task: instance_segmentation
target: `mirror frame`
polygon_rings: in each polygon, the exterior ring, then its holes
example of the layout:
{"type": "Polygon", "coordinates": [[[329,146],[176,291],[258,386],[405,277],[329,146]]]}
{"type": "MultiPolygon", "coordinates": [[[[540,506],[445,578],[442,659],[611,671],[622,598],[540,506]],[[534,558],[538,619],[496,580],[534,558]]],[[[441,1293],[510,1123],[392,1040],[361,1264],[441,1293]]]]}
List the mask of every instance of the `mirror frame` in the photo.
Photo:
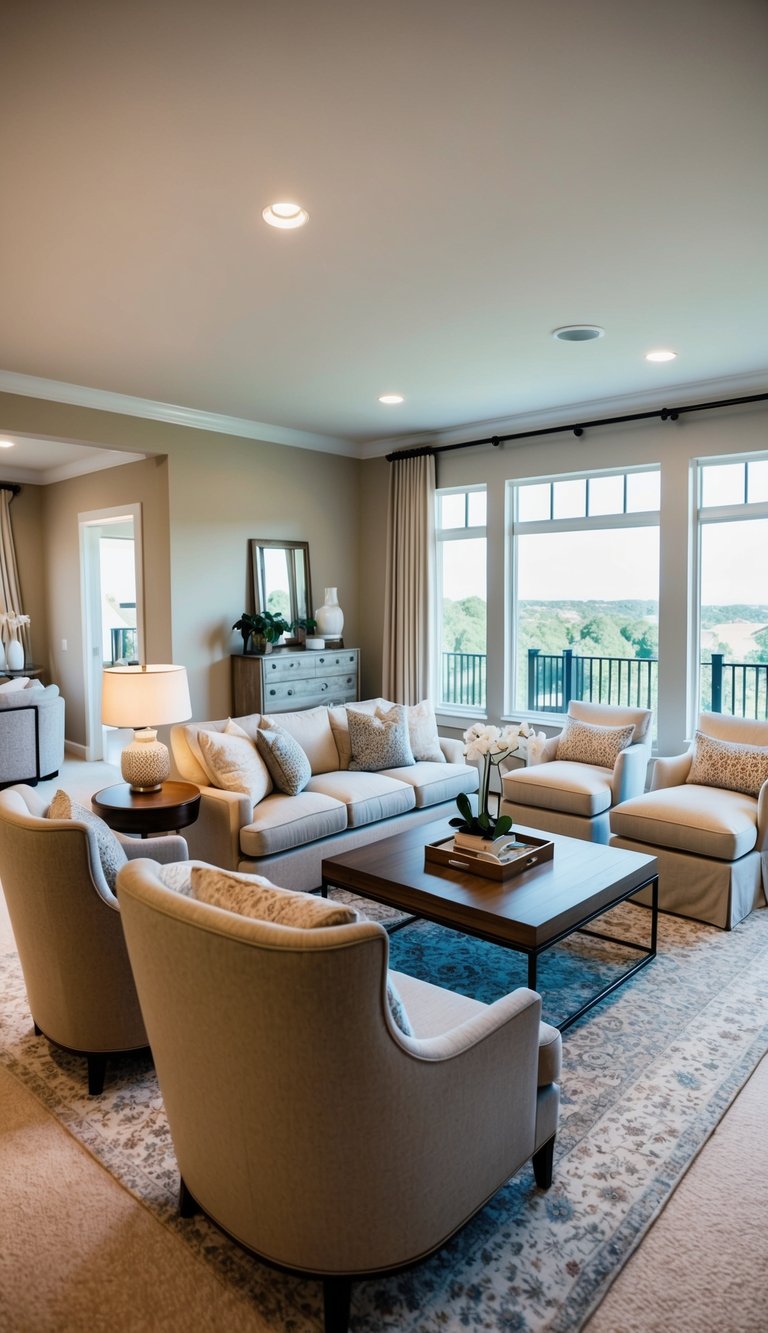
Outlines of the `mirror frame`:
{"type": "MultiPolygon", "coordinates": [[[[253,612],[257,613],[267,609],[268,591],[265,585],[264,552],[266,549],[303,553],[304,581],[306,592],[306,603],[300,603],[295,576],[295,567],[290,559],[287,561],[289,581],[290,620],[310,618],[313,613],[310,574],[309,543],[305,542],[275,539],[249,539],[250,570],[251,578],[251,597],[253,612]]],[[[286,642],[297,642],[296,636],[286,637],[286,642]]]]}

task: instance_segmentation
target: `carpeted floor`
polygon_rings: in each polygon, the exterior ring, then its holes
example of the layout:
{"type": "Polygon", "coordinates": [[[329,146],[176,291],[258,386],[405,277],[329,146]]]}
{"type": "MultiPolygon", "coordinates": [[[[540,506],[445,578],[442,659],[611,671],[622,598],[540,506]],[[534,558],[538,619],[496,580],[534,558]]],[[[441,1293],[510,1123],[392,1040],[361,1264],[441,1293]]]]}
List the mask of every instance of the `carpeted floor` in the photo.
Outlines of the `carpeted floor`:
{"type": "MultiPolygon", "coordinates": [[[[574,1330],[581,1327],[768,1045],[768,913],[757,913],[730,934],[663,917],[658,960],[568,1032],[564,1040],[563,1107],[552,1191],[538,1192],[526,1167],[443,1252],[407,1275],[356,1285],[353,1303],[355,1333],[391,1330],[411,1333],[464,1328],[510,1330],[574,1330]]],[[[271,1273],[237,1249],[201,1218],[182,1223],[176,1215],[177,1170],[152,1067],[132,1060],[117,1067],[98,1103],[85,1097],[82,1061],[55,1051],[32,1034],[18,966],[12,953],[5,956],[2,971],[3,1063],[106,1168],[226,1287],[236,1304],[246,1299],[268,1328],[291,1331],[320,1328],[318,1285],[271,1273]]],[[[518,983],[516,956],[421,924],[392,937],[393,964],[488,999],[518,983]]],[[[569,1004],[581,963],[566,951],[542,970],[541,987],[553,1014],[569,1004]]],[[[614,914],[619,927],[636,934],[648,920],[643,909],[626,907],[614,914]]],[[[604,951],[589,964],[601,972],[612,966],[602,946],[587,945],[585,953],[604,951]]],[[[625,1325],[597,1324],[595,1333],[613,1333],[625,1325]]]]}

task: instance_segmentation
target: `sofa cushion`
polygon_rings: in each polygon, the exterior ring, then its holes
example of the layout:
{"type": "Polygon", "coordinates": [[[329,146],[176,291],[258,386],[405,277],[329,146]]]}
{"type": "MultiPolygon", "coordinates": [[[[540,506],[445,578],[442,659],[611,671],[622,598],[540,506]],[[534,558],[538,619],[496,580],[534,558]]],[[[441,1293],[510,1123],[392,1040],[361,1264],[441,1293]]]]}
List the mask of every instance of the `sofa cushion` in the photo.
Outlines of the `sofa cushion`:
{"type": "Polygon", "coordinates": [[[372,715],[347,708],[350,743],[352,755],[349,765],[350,770],[370,772],[413,764],[413,756],[410,746],[405,708],[399,705],[395,705],[386,711],[379,709],[372,715]]]}
{"type": "Polygon", "coordinates": [[[630,799],[614,807],[610,815],[611,833],[646,845],[671,848],[726,861],[735,860],[754,849],[757,837],[757,799],[744,794],[695,784],[684,784],[679,786],[658,789],[630,799]]]}
{"type": "Polygon", "coordinates": [[[322,793],[345,804],[347,811],[347,819],[349,827],[358,827],[404,813],[415,806],[414,792],[411,786],[395,779],[394,775],[384,775],[378,772],[337,771],[312,777],[306,790],[322,793]]]}
{"type": "Polygon", "coordinates": [[[567,717],[557,742],[557,759],[594,765],[613,770],[619,753],[631,743],[634,732],[633,723],[622,726],[596,725],[567,717]]]}
{"type": "Polygon", "coordinates": [[[611,772],[604,767],[580,763],[558,760],[514,770],[502,776],[502,791],[504,800],[520,805],[539,808],[591,818],[608,809],[612,801],[611,772]]]}
{"type": "Polygon", "coordinates": [[[217,788],[246,794],[255,807],[273,788],[272,778],[264,761],[260,756],[254,743],[237,725],[230,722],[226,732],[199,731],[197,738],[202,759],[211,784],[217,788]]]}
{"type": "Polygon", "coordinates": [[[343,831],[347,826],[347,810],[344,804],[322,793],[304,790],[295,797],[276,792],[266,798],[255,808],[253,821],[240,830],[240,845],[243,855],[249,857],[261,857],[285,851],[343,831]]]}
{"type": "Polygon", "coordinates": [[[299,744],[288,732],[281,729],[260,729],[256,737],[257,750],[266,763],[275,786],[280,791],[290,796],[298,795],[306,786],[311,776],[311,768],[308,758],[299,744]]]}
{"type": "Polygon", "coordinates": [[[719,787],[757,797],[761,788],[768,779],[768,747],[750,745],[713,738],[697,730],[694,737],[691,766],[686,779],[687,783],[719,787]]]}
{"type": "Polygon", "coordinates": [[[409,785],[413,788],[416,808],[424,808],[455,799],[460,793],[469,793],[475,791],[479,784],[477,770],[473,767],[463,764],[450,764],[444,762],[420,761],[411,766],[384,770],[387,777],[409,785]]]}
{"type": "Polygon", "coordinates": [[[286,731],[298,742],[310,762],[312,775],[338,770],[338,753],[330,721],[329,710],[325,705],[305,710],[262,716],[260,726],[265,729],[286,731]]]}
{"type": "Polygon", "coordinates": [[[119,840],[103,819],[77,802],[65,790],[59,789],[55,793],[47,811],[47,818],[55,820],[74,820],[86,824],[95,834],[99,858],[105,880],[114,893],[118,871],[128,861],[125,851],[119,840]]]}
{"type": "Polygon", "coordinates": [[[262,877],[237,874],[211,867],[193,866],[190,878],[190,896],[197,900],[247,917],[302,929],[352,924],[360,919],[358,912],[354,909],[312,894],[282,889],[262,877]]]}

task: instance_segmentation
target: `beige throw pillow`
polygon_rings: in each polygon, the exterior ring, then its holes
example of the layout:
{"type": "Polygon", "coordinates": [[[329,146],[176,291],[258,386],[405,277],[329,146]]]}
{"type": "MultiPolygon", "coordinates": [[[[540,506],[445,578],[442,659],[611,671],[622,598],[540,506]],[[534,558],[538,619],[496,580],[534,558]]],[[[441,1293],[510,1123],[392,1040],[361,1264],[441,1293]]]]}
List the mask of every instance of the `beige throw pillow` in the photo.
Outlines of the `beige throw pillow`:
{"type": "Polygon", "coordinates": [[[695,732],[692,762],[686,782],[695,784],[719,787],[757,797],[763,784],[768,780],[768,747],[753,746],[714,738],[700,731],[695,732]]]}
{"type": "Polygon", "coordinates": [[[433,706],[427,699],[417,704],[406,708],[410,746],[415,761],[447,762],[441,748],[433,706]]]}
{"type": "MultiPolygon", "coordinates": [[[[245,733],[238,734],[240,730],[229,732],[230,723],[226,732],[199,731],[198,742],[204,765],[213,785],[221,789],[246,794],[255,807],[272,789],[272,782],[269,772],[254,743],[245,733]]],[[[231,723],[234,729],[238,724],[231,723]]]]}
{"type": "Polygon", "coordinates": [[[196,866],[192,868],[190,898],[251,918],[297,928],[311,928],[352,924],[360,919],[357,910],[311,894],[279,888],[261,877],[234,874],[213,868],[196,866]]]}
{"type": "Polygon", "coordinates": [[[127,861],[126,853],[119,840],[104,820],[85,807],[74,801],[68,793],[59,788],[55,793],[47,812],[47,818],[58,820],[75,820],[89,826],[95,832],[100,863],[107,884],[114,894],[118,871],[127,861]]]}
{"type": "Polygon", "coordinates": [[[558,739],[556,760],[575,761],[613,769],[620,752],[626,748],[631,742],[634,731],[633,724],[621,727],[601,726],[583,722],[568,717],[558,739]]]}

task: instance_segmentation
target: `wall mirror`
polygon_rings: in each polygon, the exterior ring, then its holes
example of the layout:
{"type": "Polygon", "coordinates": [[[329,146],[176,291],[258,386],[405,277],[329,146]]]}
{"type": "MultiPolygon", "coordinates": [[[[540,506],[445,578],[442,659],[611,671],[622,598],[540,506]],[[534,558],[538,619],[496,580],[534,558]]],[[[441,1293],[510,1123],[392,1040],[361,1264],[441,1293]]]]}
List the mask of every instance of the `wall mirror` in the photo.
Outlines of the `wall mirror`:
{"type": "Polygon", "coordinates": [[[305,542],[252,539],[249,542],[254,612],[265,611],[282,615],[290,622],[312,616],[312,606],[309,557],[309,544],[305,542]]]}

